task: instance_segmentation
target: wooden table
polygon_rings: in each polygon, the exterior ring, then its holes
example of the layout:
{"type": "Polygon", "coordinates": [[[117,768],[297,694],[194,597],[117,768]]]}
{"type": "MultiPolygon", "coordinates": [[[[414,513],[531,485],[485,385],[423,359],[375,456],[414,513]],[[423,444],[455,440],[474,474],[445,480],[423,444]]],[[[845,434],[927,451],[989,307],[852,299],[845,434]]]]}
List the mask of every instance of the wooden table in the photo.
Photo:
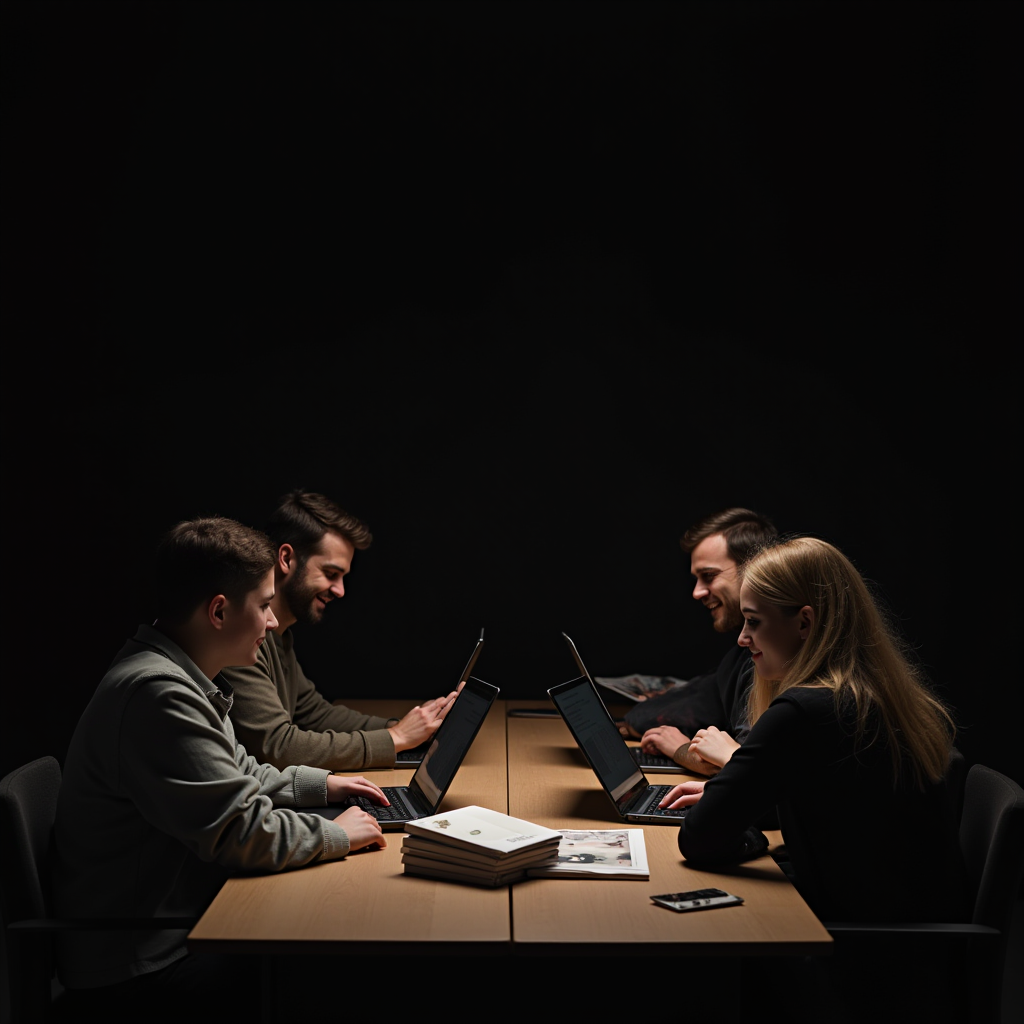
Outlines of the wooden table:
{"type": "MultiPolygon", "coordinates": [[[[401,833],[389,833],[387,849],[358,851],[347,858],[290,872],[234,878],[226,883],[188,937],[189,948],[221,952],[284,953],[337,952],[379,953],[484,954],[508,951],[511,935],[508,888],[493,890],[405,876],[401,861],[401,833]]],[[[499,701],[489,712],[442,805],[444,809],[479,803],[507,813],[507,766],[504,708],[499,701]]],[[[411,705],[406,701],[352,701],[346,705],[384,715],[403,714],[411,705]]],[[[410,768],[358,772],[384,785],[405,785],[414,773],[410,768]]]]}
{"type": "MultiPolygon", "coordinates": [[[[572,953],[628,955],[810,955],[830,952],[832,939],[769,854],[726,871],[699,871],[687,866],[677,848],[678,827],[654,825],[643,827],[650,869],[650,881],[587,879],[536,879],[514,884],[511,891],[516,952],[537,954],[572,953]],[[712,911],[676,913],[650,902],[650,894],[694,889],[717,886],[744,898],[744,905],[712,911]]],[[[561,719],[511,718],[507,718],[508,744],[509,814],[555,828],[606,829],[621,825],[614,808],[561,719]]],[[[650,773],[650,781],[674,783],[699,776],[650,773]]],[[[530,706],[531,702],[513,701],[508,707],[530,706]]],[[[777,845],[782,836],[768,833],[777,845]]]]}
{"type": "MultiPolygon", "coordinates": [[[[698,871],[686,866],[676,846],[677,828],[669,825],[644,827],[650,880],[533,879],[495,890],[404,875],[401,862],[401,833],[389,833],[387,849],[356,852],[343,860],[284,873],[229,879],[187,939],[190,949],[265,955],[265,1021],[294,1020],[295,1006],[290,994],[297,980],[309,975],[369,973],[401,968],[411,974],[434,971],[449,990],[456,984],[454,966],[464,957],[498,957],[499,966],[473,974],[487,980],[486,1011],[474,1005],[491,1024],[520,1021],[525,1008],[549,1007],[551,974],[545,958],[558,957],[572,997],[557,1004],[588,1016],[633,1013],[642,1005],[632,987],[619,985],[613,958],[648,957],[669,984],[685,961],[703,982],[702,995],[685,996],[690,1013],[719,1014],[721,993],[726,993],[732,1013],[742,1006],[756,1013],[756,996],[740,997],[747,964],[773,957],[831,953],[831,939],[769,855],[722,872],[698,871]],[[678,914],[651,903],[650,894],[713,886],[744,896],[743,906],[678,914]]],[[[557,828],[610,828],[623,826],[561,719],[507,718],[507,708],[540,703],[496,701],[441,807],[448,809],[475,803],[557,828]]],[[[409,702],[345,701],[357,709],[401,714],[409,702]]],[[[363,773],[385,784],[405,784],[413,771],[389,769],[363,773]]],[[[346,991],[346,1011],[375,1012],[379,1002],[357,1007],[346,991]]],[[[680,781],[680,775],[650,775],[651,781],[680,781]]]]}

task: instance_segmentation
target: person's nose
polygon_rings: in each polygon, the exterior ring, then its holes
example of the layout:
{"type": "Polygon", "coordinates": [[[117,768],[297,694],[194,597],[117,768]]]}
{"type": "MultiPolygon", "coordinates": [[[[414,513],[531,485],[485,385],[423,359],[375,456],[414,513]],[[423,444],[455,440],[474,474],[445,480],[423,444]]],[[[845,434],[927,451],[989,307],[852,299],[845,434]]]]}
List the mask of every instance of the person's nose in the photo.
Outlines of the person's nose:
{"type": "Polygon", "coordinates": [[[695,600],[701,601],[710,593],[709,589],[700,581],[697,581],[694,586],[692,595],[695,600]]]}
{"type": "Polygon", "coordinates": [[[342,580],[338,580],[331,585],[329,589],[335,599],[343,597],[345,592],[344,584],[342,580]]]}
{"type": "Polygon", "coordinates": [[[272,610],[268,609],[266,627],[267,631],[276,629],[279,623],[272,610]]]}
{"type": "Polygon", "coordinates": [[[746,627],[744,626],[737,639],[737,643],[742,647],[749,647],[752,643],[751,639],[747,633],[746,627]]]}

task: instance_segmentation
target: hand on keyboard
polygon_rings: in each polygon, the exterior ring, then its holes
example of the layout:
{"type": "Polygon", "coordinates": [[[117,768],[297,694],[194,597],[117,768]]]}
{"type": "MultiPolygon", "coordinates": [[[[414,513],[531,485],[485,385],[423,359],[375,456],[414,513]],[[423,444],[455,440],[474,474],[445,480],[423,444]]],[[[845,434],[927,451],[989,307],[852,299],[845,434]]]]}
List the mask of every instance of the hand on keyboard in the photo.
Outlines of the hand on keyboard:
{"type": "Polygon", "coordinates": [[[351,777],[334,774],[327,776],[327,803],[331,804],[336,803],[348,806],[349,797],[359,797],[368,798],[371,802],[387,805],[389,801],[381,788],[377,785],[364,777],[356,776],[351,777]]]}
{"type": "Polygon", "coordinates": [[[347,806],[358,807],[374,817],[377,821],[384,821],[388,820],[401,821],[409,820],[413,815],[407,810],[399,795],[385,805],[378,804],[366,797],[352,796],[347,802],[347,806]]]}
{"type": "Polygon", "coordinates": [[[668,792],[659,802],[659,807],[663,809],[684,809],[698,802],[701,797],[706,783],[702,781],[691,781],[682,783],[672,787],[668,792]]]}
{"type": "Polygon", "coordinates": [[[382,849],[386,847],[387,843],[379,822],[375,817],[357,806],[353,806],[346,809],[333,819],[335,823],[342,827],[348,836],[350,851],[356,851],[372,845],[382,849]]]}

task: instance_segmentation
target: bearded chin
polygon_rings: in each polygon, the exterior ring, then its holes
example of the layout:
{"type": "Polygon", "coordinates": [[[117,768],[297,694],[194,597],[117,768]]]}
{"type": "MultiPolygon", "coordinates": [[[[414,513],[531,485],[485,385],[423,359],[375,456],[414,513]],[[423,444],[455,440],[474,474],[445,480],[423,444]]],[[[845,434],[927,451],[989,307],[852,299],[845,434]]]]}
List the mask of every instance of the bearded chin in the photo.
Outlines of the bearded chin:
{"type": "Polygon", "coordinates": [[[320,623],[322,619],[322,609],[311,600],[302,604],[297,610],[293,611],[298,621],[308,625],[315,625],[320,623]]]}
{"type": "Polygon", "coordinates": [[[317,625],[322,619],[323,610],[316,600],[316,593],[304,585],[305,580],[304,576],[287,582],[282,591],[291,612],[295,616],[297,621],[309,625],[317,625]]]}
{"type": "Polygon", "coordinates": [[[722,633],[728,633],[737,631],[742,628],[743,622],[742,616],[736,612],[731,611],[727,611],[720,620],[716,619],[713,624],[716,631],[722,633]]]}

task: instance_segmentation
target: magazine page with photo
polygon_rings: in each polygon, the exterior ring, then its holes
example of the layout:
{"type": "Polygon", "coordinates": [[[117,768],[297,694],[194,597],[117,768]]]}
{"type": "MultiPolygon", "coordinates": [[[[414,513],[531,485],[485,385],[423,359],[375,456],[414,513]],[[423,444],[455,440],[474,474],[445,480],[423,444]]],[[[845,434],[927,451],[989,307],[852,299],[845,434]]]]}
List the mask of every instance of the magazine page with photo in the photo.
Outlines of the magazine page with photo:
{"type": "Polygon", "coordinates": [[[552,863],[526,869],[529,877],[631,878],[645,880],[650,877],[643,828],[618,828],[605,830],[581,830],[563,829],[556,860],[552,863]]]}
{"type": "Polygon", "coordinates": [[[668,676],[660,676],[636,674],[617,677],[594,676],[594,682],[611,691],[632,701],[639,702],[675,690],[680,690],[689,684],[689,680],[668,676]]]}

